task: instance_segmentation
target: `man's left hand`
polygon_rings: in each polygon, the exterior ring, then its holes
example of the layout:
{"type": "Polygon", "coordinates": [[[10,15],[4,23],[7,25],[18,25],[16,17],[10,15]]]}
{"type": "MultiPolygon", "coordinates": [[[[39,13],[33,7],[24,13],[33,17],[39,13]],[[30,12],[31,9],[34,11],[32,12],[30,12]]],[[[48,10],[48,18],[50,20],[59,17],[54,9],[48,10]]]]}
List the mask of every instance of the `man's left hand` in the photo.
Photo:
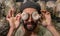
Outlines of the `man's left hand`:
{"type": "Polygon", "coordinates": [[[51,17],[50,12],[49,12],[45,10],[41,11],[43,17],[41,18],[43,18],[42,23],[43,27],[44,26],[52,25],[52,21],[51,17]]]}

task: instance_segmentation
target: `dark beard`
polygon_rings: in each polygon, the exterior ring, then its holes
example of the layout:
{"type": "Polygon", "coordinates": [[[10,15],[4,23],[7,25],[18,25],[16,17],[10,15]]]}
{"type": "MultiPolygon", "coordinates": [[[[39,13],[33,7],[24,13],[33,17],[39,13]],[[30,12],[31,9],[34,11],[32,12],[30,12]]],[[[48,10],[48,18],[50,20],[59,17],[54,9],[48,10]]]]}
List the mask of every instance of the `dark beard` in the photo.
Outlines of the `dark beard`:
{"type": "Polygon", "coordinates": [[[33,31],[37,26],[37,22],[31,21],[33,22],[29,22],[25,23],[23,21],[23,24],[24,28],[28,31],[33,31]],[[29,30],[27,27],[28,23],[31,23],[32,26],[29,30]]]}

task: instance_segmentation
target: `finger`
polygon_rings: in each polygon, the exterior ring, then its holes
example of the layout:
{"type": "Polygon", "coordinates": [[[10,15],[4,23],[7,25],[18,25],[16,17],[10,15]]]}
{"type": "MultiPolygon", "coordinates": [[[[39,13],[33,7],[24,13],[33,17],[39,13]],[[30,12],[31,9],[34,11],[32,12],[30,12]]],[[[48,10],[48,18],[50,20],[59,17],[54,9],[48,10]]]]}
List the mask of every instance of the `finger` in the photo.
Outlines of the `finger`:
{"type": "Polygon", "coordinates": [[[50,12],[46,11],[46,14],[50,14],[50,12]]]}
{"type": "Polygon", "coordinates": [[[9,10],[7,16],[11,17],[12,15],[11,14],[11,10],[9,10]]]}
{"type": "Polygon", "coordinates": [[[13,10],[14,9],[10,9],[8,12],[7,16],[5,17],[8,18],[12,17],[14,13],[13,10]]]}
{"type": "Polygon", "coordinates": [[[10,17],[7,15],[6,18],[6,20],[9,20],[10,17]]]}
{"type": "Polygon", "coordinates": [[[46,10],[41,10],[41,13],[44,17],[46,13],[46,10]]]}
{"type": "Polygon", "coordinates": [[[46,10],[41,10],[41,13],[46,13],[46,10]]]}
{"type": "Polygon", "coordinates": [[[11,13],[11,10],[9,10],[7,15],[6,18],[7,19],[8,19],[13,15],[9,14],[11,13]]]}
{"type": "Polygon", "coordinates": [[[17,21],[20,21],[21,17],[21,15],[22,14],[18,13],[15,18],[16,18],[17,21]]]}
{"type": "Polygon", "coordinates": [[[51,16],[49,12],[48,11],[45,15],[45,18],[49,20],[51,19],[51,16]]]}
{"type": "Polygon", "coordinates": [[[50,19],[51,15],[50,12],[46,12],[45,16],[46,18],[49,17],[50,19]]]}
{"type": "Polygon", "coordinates": [[[13,8],[11,8],[8,13],[8,14],[10,17],[14,16],[14,12],[15,12],[13,8]]]}
{"type": "Polygon", "coordinates": [[[16,10],[15,8],[11,7],[12,13],[12,15],[13,17],[16,10]]]}
{"type": "Polygon", "coordinates": [[[46,20],[46,16],[48,12],[45,10],[41,10],[43,20],[46,20]]]}
{"type": "Polygon", "coordinates": [[[14,10],[9,10],[8,15],[12,17],[13,11],[14,10]]]}

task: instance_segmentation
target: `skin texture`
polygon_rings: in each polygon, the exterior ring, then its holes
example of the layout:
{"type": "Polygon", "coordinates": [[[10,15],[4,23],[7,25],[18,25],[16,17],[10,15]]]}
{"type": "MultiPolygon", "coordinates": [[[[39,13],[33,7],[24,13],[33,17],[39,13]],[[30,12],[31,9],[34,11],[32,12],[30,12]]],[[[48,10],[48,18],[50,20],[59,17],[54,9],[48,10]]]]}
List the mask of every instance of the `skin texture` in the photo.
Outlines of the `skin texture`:
{"type": "Polygon", "coordinates": [[[22,11],[25,12],[29,14],[30,16],[28,19],[29,20],[25,20],[23,26],[24,24],[24,28],[28,29],[26,30],[31,30],[31,31],[35,29],[37,25],[37,21],[34,21],[31,16],[31,14],[37,10],[33,8],[27,8],[24,10],[22,11]]]}
{"type": "MultiPolygon", "coordinates": [[[[13,33],[15,31],[15,29],[17,29],[21,18],[21,14],[19,13],[14,17],[14,9],[12,8],[10,10],[6,18],[8,22],[9,21],[10,24],[10,30],[9,30],[9,33],[7,34],[7,36],[13,36],[13,33]]],[[[46,28],[50,31],[51,31],[52,34],[53,34],[53,36],[59,36],[59,33],[56,31],[55,27],[53,26],[51,21],[53,21],[51,19],[50,13],[48,11],[45,11],[45,10],[41,10],[41,12],[44,18],[43,17],[42,24],[43,26],[46,26],[46,28]],[[47,18],[48,17],[48,18],[47,18]]],[[[34,21],[30,15],[29,19],[24,21],[24,25],[25,23],[31,26],[27,26],[27,29],[30,29],[31,27],[33,27],[32,23],[31,23],[32,21],[35,23],[36,21],[34,21]],[[28,22],[30,22],[28,23],[28,22]]],[[[31,15],[33,12],[38,11],[36,9],[33,8],[27,8],[22,11],[25,12],[31,15]]],[[[26,34],[30,34],[30,36],[37,36],[37,34],[32,31],[32,32],[28,31],[29,33],[26,34]],[[31,34],[30,33],[31,33],[31,34]]],[[[27,31],[25,27],[23,27],[24,28],[24,31],[27,31]]],[[[26,35],[29,36],[29,35],[26,35]]],[[[37,26],[36,26],[37,27],[37,26]]]]}

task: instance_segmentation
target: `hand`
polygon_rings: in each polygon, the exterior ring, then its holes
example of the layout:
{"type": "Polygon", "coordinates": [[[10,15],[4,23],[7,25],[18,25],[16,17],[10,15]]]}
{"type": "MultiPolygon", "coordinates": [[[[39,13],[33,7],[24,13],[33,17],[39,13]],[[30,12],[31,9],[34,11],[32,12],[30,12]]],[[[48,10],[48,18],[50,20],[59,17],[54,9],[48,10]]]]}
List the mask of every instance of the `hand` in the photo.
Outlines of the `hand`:
{"type": "Polygon", "coordinates": [[[47,26],[46,27],[53,35],[54,36],[59,36],[59,34],[55,28],[52,24],[52,21],[51,16],[49,12],[44,10],[45,11],[41,11],[43,17],[42,24],[43,26],[47,26]]]}
{"type": "Polygon", "coordinates": [[[43,26],[53,25],[52,24],[51,20],[52,22],[51,17],[51,16],[49,12],[44,10],[42,11],[41,12],[43,17],[41,18],[43,18],[42,23],[43,26]]]}
{"type": "Polygon", "coordinates": [[[20,13],[18,14],[14,17],[14,12],[15,12],[13,8],[12,7],[9,11],[7,17],[6,15],[6,19],[9,23],[11,28],[17,28],[19,26],[21,15],[20,17],[20,13]]]}

